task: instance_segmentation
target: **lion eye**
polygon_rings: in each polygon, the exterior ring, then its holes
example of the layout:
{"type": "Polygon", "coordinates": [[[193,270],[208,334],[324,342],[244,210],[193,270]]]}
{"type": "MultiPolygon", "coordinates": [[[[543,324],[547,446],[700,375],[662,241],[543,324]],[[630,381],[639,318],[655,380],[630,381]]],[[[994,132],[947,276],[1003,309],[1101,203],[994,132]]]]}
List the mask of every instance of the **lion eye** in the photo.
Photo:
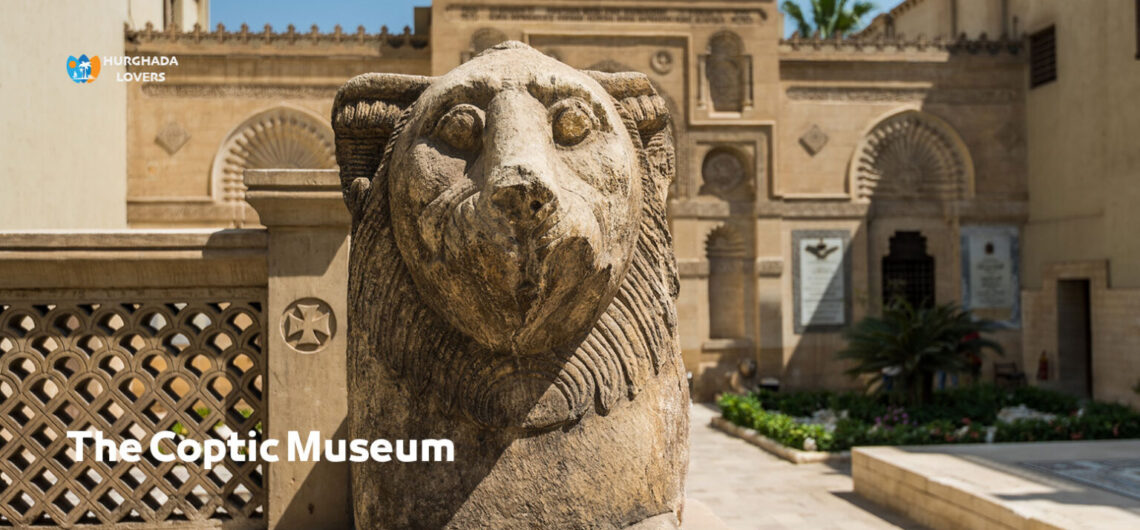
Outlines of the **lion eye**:
{"type": "Polygon", "coordinates": [[[483,132],[483,112],[478,108],[469,104],[459,104],[450,109],[440,120],[435,127],[435,136],[450,146],[458,150],[466,152],[473,152],[480,146],[483,132]]]}
{"type": "Polygon", "coordinates": [[[572,146],[582,142],[596,125],[596,120],[588,105],[583,101],[577,98],[573,98],[557,103],[551,111],[552,119],[552,132],[554,140],[559,144],[565,146],[572,146]]]}

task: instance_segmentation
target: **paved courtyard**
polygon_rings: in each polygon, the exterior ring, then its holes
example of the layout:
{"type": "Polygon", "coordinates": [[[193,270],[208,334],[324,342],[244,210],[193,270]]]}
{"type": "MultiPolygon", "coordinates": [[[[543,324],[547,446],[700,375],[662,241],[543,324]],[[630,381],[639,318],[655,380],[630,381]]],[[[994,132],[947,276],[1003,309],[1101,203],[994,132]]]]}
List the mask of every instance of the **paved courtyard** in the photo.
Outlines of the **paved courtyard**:
{"type": "Polygon", "coordinates": [[[710,406],[694,405],[692,412],[691,458],[687,484],[688,497],[702,502],[730,527],[737,530],[758,529],[853,529],[922,528],[909,520],[855,497],[848,464],[837,466],[822,464],[791,464],[743,441],[710,428],[708,421],[718,413],[710,406]]]}

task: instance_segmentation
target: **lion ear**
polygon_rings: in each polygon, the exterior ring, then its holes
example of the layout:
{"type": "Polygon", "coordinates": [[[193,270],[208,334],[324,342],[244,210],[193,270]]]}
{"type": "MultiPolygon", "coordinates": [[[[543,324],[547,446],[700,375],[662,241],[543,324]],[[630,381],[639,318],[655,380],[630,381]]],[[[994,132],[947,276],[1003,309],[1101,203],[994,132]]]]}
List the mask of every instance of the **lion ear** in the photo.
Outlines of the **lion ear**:
{"type": "Polygon", "coordinates": [[[372,179],[380,164],[388,141],[394,130],[401,115],[434,80],[429,77],[395,74],[369,73],[352,78],[339,89],[335,97],[332,110],[332,124],[335,136],[336,159],[340,169],[340,179],[345,202],[354,219],[358,218],[369,193],[372,179]]]}
{"type": "Polygon", "coordinates": [[[660,97],[646,75],[636,72],[609,73],[596,71],[584,71],[597,82],[616,100],[620,103],[633,119],[637,126],[639,132],[643,138],[651,137],[669,125],[670,113],[664,99],[660,97]]]}

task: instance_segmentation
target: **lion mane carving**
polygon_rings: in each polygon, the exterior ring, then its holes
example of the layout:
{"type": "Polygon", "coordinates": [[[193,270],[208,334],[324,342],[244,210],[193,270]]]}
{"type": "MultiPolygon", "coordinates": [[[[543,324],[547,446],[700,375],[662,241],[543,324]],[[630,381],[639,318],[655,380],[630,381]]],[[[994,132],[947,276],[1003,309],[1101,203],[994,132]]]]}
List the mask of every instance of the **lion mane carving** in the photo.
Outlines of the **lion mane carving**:
{"type": "Polygon", "coordinates": [[[344,197],[353,218],[349,282],[349,433],[351,438],[450,439],[455,445],[455,463],[355,464],[352,471],[357,523],[360,528],[502,526],[622,527],[648,520],[678,520],[687,458],[688,404],[676,330],[677,275],[664,210],[675,167],[667,107],[643,74],[578,71],[517,42],[492,47],[446,75],[435,78],[392,74],[365,74],[348,81],[335,96],[332,118],[344,197]]]}

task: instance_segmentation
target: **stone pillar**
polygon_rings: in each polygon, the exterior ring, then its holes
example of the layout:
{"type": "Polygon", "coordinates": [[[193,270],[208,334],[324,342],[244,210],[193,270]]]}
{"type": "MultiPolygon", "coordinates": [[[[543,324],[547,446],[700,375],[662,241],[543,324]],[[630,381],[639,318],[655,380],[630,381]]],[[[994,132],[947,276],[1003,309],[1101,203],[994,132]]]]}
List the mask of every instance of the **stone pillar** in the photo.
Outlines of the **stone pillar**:
{"type": "Polygon", "coordinates": [[[246,170],[244,178],[248,188],[247,200],[256,210],[269,235],[267,254],[268,277],[267,338],[267,438],[281,440],[278,455],[281,461],[268,465],[268,520],[270,528],[351,528],[351,500],[348,464],[324,462],[286,462],[288,431],[296,431],[305,439],[310,431],[320,431],[322,439],[346,437],[347,396],[346,391],[346,293],[350,218],[343,202],[336,170],[246,170]]]}

